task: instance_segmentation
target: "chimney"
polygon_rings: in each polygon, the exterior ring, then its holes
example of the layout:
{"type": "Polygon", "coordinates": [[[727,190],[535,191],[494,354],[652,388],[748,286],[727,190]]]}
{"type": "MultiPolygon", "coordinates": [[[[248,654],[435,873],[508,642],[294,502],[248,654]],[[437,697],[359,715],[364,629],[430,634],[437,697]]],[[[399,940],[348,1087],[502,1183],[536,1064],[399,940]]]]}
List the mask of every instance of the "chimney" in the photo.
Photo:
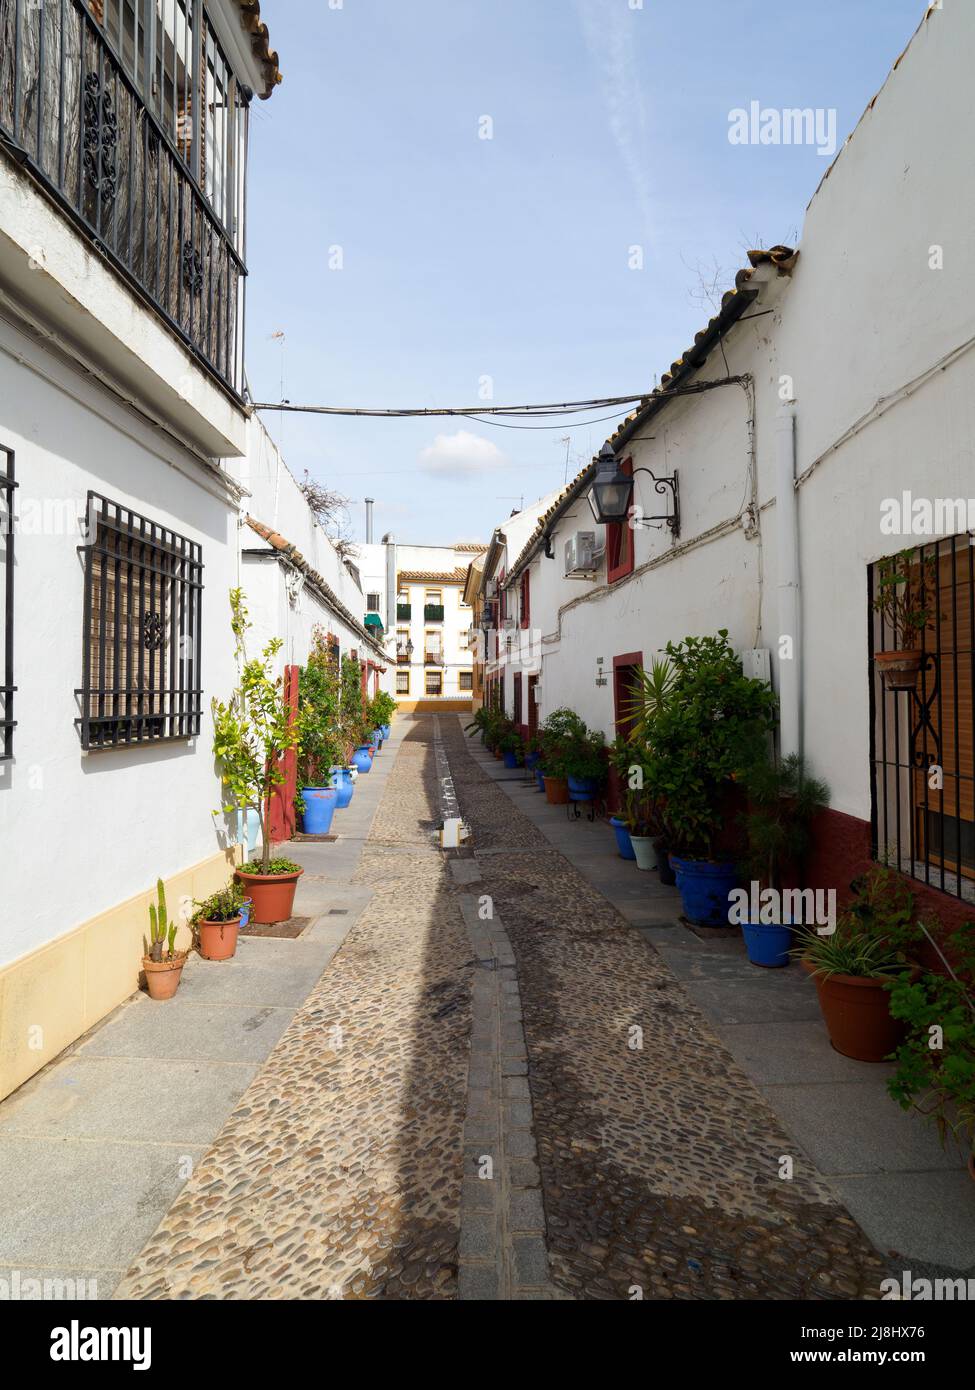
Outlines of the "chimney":
{"type": "Polygon", "coordinates": [[[365,498],[366,516],[366,544],[371,544],[373,540],[373,509],[375,498],[365,498]]]}

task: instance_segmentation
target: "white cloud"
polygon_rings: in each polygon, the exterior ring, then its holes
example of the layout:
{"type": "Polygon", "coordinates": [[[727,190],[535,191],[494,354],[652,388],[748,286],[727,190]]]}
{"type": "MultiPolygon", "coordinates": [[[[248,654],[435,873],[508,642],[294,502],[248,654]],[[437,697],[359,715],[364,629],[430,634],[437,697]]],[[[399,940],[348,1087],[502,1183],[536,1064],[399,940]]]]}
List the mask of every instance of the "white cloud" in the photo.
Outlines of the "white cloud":
{"type": "Polygon", "coordinates": [[[501,450],[491,441],[475,435],[465,430],[460,430],[451,435],[437,434],[433,443],[419,453],[418,462],[422,471],[433,474],[450,474],[461,475],[487,472],[505,465],[506,459],[501,450]]]}

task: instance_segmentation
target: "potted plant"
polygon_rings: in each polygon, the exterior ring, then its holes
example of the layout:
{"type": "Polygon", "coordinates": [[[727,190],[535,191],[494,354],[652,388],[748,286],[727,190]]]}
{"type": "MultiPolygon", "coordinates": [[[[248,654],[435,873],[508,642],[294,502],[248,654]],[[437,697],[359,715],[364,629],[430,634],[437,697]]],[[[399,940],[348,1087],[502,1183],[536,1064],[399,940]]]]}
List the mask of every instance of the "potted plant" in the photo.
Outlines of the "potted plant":
{"type": "Polygon", "coordinates": [[[157,880],[157,904],[149,903],[150,932],[149,939],[143,941],[144,953],[142,964],[146,979],[147,992],[152,999],[161,1001],[172,998],[178,989],[188,952],[175,950],[175,941],[178,929],[176,924],[169,921],[167,909],[164,884],[161,878],[157,880]]]}
{"type": "Polygon", "coordinates": [[[192,922],[200,955],[207,960],[225,960],[234,957],[244,910],[245,897],[239,883],[232,879],[226,887],[211,895],[204,901],[195,903],[196,911],[193,916],[192,922]]]}
{"type": "Polygon", "coordinates": [[[905,1109],[914,1109],[935,1122],[943,1147],[950,1131],[962,1146],[970,1174],[975,1180],[975,988],[975,947],[972,940],[972,923],[968,923],[946,939],[944,953],[936,946],[944,971],[926,971],[918,977],[900,976],[890,989],[890,1013],[904,1024],[908,1032],[896,1052],[896,1072],[887,1083],[890,1095],[905,1109]]]}
{"type": "MultiPolygon", "coordinates": [[[[333,769],[345,752],[340,723],[340,676],[331,657],[325,633],[319,625],[313,632],[312,646],[307,663],[299,672],[298,755],[298,783],[300,788],[304,831],[309,834],[328,834],[336,807],[339,803],[339,791],[335,784],[333,769]]],[[[351,798],[351,783],[347,797],[351,798]]]]}
{"type": "Polygon", "coordinates": [[[514,769],[519,766],[523,756],[522,737],[513,726],[500,737],[499,748],[502,754],[504,766],[509,769],[514,769]]]}
{"type": "Polygon", "coordinates": [[[290,918],[301,867],[287,860],[272,859],[270,833],[270,802],[275,788],[284,782],[284,756],[299,743],[300,723],[293,718],[282,697],[282,677],[273,675],[273,662],[283,643],[275,637],[267,643],[260,658],[248,659],[243,644],[249,624],[242,589],[231,590],[232,630],[234,634],[240,670],[239,685],[227,703],[213,700],[214,753],[221,768],[221,777],[231,802],[224,808],[231,812],[242,806],[254,808],[260,817],[262,846],[260,861],[248,863],[236,872],[253,901],[253,921],[266,924],[290,918]]]}
{"type": "Polygon", "coordinates": [[[586,727],[581,718],[568,708],[562,707],[552,712],[545,721],[540,732],[542,755],[540,766],[547,801],[551,804],[566,805],[569,799],[566,760],[568,746],[572,741],[585,735],[586,727]]]}
{"type": "Polygon", "coordinates": [[[878,590],[872,606],[891,625],[895,648],[876,652],[874,658],[887,688],[894,690],[913,690],[924,658],[923,648],[915,644],[937,611],[938,579],[938,564],[936,554],[923,559],[916,557],[916,548],[911,547],[878,562],[878,590]]]}
{"type": "Polygon", "coordinates": [[[853,883],[854,898],[839,916],[834,933],[825,935],[810,927],[796,932],[799,944],[793,950],[815,981],[821,1009],[833,1047],[843,1055],[866,1062],[878,1062],[889,1058],[903,1039],[906,1025],[891,1014],[889,987],[903,975],[915,979],[919,971],[909,953],[920,937],[912,893],[894,872],[878,865],[853,883]]]}
{"type": "MultiPolygon", "coordinates": [[[[792,754],[778,762],[765,756],[748,769],[742,781],[750,803],[743,820],[748,845],[743,876],[756,882],[760,894],[767,889],[775,890],[775,901],[781,904],[784,874],[790,870],[801,877],[810,844],[810,827],[814,815],[829,803],[829,789],[824,782],[809,775],[801,755],[792,754]]],[[[741,924],[749,961],[758,966],[777,969],[788,965],[792,946],[792,923],[782,919],[782,913],[763,909],[760,920],[743,920],[741,924]],[[774,920],[763,920],[768,914],[774,920]]]]}
{"type": "Polygon", "coordinates": [[[692,923],[708,926],[728,925],[728,897],[738,878],[733,857],[718,853],[719,836],[728,818],[728,808],[735,781],[745,768],[757,761],[775,723],[776,698],[764,682],[746,677],[724,629],[714,636],[688,637],[678,644],[668,643],[666,650],[674,675],[664,708],[655,716],[645,764],[647,777],[657,799],[672,848],[669,860],[676,874],[685,915],[692,923]]]}
{"type": "Polygon", "coordinates": [[[348,752],[350,766],[359,774],[371,772],[372,764],[370,750],[371,727],[367,722],[361,682],[361,669],[357,660],[349,654],[341,660],[339,702],[341,738],[348,752]]]}
{"type": "Polygon", "coordinates": [[[583,723],[583,732],[569,738],[564,746],[563,760],[570,801],[593,801],[606,777],[605,745],[602,732],[588,729],[583,723]]]}
{"type": "Polygon", "coordinates": [[[610,818],[620,856],[637,862],[638,868],[649,870],[658,867],[657,857],[650,818],[652,814],[652,799],[646,789],[644,769],[642,760],[645,750],[634,741],[619,734],[610,748],[609,761],[617,776],[621,804],[619,812],[610,818]]]}

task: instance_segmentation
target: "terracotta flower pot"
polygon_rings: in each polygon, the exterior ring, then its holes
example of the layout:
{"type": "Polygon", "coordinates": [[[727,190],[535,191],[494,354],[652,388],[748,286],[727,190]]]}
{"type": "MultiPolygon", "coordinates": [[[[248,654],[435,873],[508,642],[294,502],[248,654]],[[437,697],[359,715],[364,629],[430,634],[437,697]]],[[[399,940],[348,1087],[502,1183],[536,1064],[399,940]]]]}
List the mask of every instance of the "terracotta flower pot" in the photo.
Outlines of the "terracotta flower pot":
{"type": "Polygon", "coordinates": [[[552,805],[566,805],[569,800],[569,792],[567,779],[545,775],[544,779],[546,799],[552,805]]]}
{"type": "Polygon", "coordinates": [[[209,960],[224,960],[232,958],[235,953],[241,916],[228,921],[219,921],[201,920],[197,925],[200,955],[209,960]]]}
{"type": "Polygon", "coordinates": [[[254,902],[250,920],[258,924],[268,925],[291,918],[297,883],[304,869],[300,869],[292,873],[268,875],[257,875],[237,870],[236,877],[243,885],[254,902]]]}
{"type": "Polygon", "coordinates": [[[813,977],[817,989],[820,1006],[833,1048],[844,1056],[867,1062],[882,1062],[899,1047],[906,1031],[906,1024],[892,1017],[889,1008],[889,995],[882,980],[839,974],[824,976],[813,974],[814,966],[804,958],[802,965],[813,977]]]}
{"type": "Polygon", "coordinates": [[[153,1000],[167,1000],[174,996],[180,984],[181,976],[187,957],[187,952],[179,952],[173,960],[157,962],[145,956],[142,963],[146,978],[147,992],[153,1000]]]}
{"type": "Polygon", "coordinates": [[[968,1169],[969,1175],[975,1182],[975,1152],[974,1152],[968,1156],[968,1169]]]}
{"type": "Polygon", "coordinates": [[[921,648],[876,652],[874,659],[886,687],[893,690],[913,690],[924,658],[924,653],[921,648]]]}

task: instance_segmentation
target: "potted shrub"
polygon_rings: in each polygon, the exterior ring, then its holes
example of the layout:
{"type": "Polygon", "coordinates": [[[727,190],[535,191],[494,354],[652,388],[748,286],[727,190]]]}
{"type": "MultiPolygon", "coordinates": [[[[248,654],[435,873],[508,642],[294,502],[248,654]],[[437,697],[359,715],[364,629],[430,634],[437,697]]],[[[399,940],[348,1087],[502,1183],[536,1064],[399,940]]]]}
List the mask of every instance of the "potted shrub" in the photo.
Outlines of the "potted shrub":
{"type": "Polygon", "coordinates": [[[610,818],[621,857],[635,860],[639,869],[650,870],[659,867],[654,835],[659,829],[655,816],[654,801],[646,785],[643,761],[646,749],[619,734],[610,748],[610,762],[619,780],[621,804],[619,813],[610,818]]]}
{"type": "Polygon", "coordinates": [[[887,1084],[890,1095],[905,1109],[914,1109],[935,1122],[943,1146],[947,1146],[949,1131],[961,1145],[971,1177],[975,1180],[975,988],[975,946],[972,941],[972,923],[968,923],[944,942],[953,965],[938,947],[945,973],[927,971],[918,977],[900,976],[890,989],[890,1013],[906,1026],[907,1034],[896,1052],[896,1072],[887,1084]]]}
{"type": "Polygon", "coordinates": [[[178,929],[176,924],[169,921],[167,909],[164,884],[161,878],[157,880],[157,904],[149,904],[150,934],[148,940],[143,939],[144,953],[142,964],[146,979],[147,992],[152,999],[161,1001],[172,998],[178,989],[188,952],[175,950],[175,941],[178,929]]]}
{"type": "Polygon", "coordinates": [[[220,766],[223,784],[230,797],[229,812],[245,805],[257,811],[260,818],[262,845],[260,860],[248,863],[236,872],[253,901],[253,921],[266,924],[290,918],[301,867],[286,860],[272,859],[270,835],[270,803],[275,788],[284,782],[284,755],[297,746],[301,721],[293,719],[282,697],[282,677],[273,675],[273,662],[282,644],[279,638],[269,640],[260,658],[247,659],[243,643],[249,625],[242,590],[231,591],[232,625],[240,668],[240,683],[227,703],[213,699],[214,753],[220,766]]]}
{"type": "Polygon", "coordinates": [[[914,910],[913,894],[895,873],[878,865],[853,883],[854,899],[840,915],[834,934],[822,935],[811,927],[796,932],[799,943],[793,950],[815,981],[820,1005],[833,1047],[841,1054],[865,1062],[878,1062],[889,1058],[902,1041],[906,1025],[891,1013],[889,987],[903,976],[914,979],[920,971],[908,953],[920,937],[914,910]]]}
{"type": "Polygon", "coordinates": [[[569,797],[566,762],[567,747],[572,741],[585,735],[586,727],[581,718],[572,711],[564,707],[552,712],[545,721],[540,732],[542,755],[540,766],[547,801],[551,804],[564,805],[568,803],[569,797]]]}
{"type": "Polygon", "coordinates": [[[606,775],[605,746],[602,732],[590,730],[583,724],[583,732],[568,739],[564,747],[563,762],[570,801],[594,801],[606,775]]]}
{"type": "MultiPolygon", "coordinates": [[[[339,792],[334,780],[333,769],[345,752],[340,723],[340,676],[330,656],[326,635],[319,625],[313,632],[312,648],[306,665],[299,673],[298,756],[298,780],[304,829],[307,834],[329,834],[334,811],[339,803],[339,792]]],[[[351,799],[351,785],[348,794],[351,799]]]]}
{"type": "Polygon", "coordinates": [[[523,756],[523,748],[521,735],[512,727],[501,736],[498,746],[503,758],[504,766],[509,769],[514,769],[519,766],[523,756]]]}
{"type": "Polygon", "coordinates": [[[195,903],[196,910],[192,920],[200,955],[207,960],[225,960],[233,957],[236,950],[239,929],[242,924],[245,900],[244,894],[238,882],[232,879],[229,884],[203,901],[195,903]]]}
{"type": "MultiPolygon", "coordinates": [[[[743,875],[756,882],[760,892],[771,888],[777,895],[776,901],[781,905],[784,874],[789,870],[801,876],[810,844],[810,827],[813,816],[829,803],[829,789],[824,782],[808,775],[801,755],[793,754],[778,762],[769,757],[763,758],[747,771],[743,780],[750,806],[743,820],[748,848],[743,875]]],[[[761,917],[768,915],[775,920],[743,920],[741,925],[749,961],[767,969],[788,966],[792,944],[792,923],[781,919],[782,914],[763,910],[761,917]]]]}
{"type": "Polygon", "coordinates": [[[738,878],[733,858],[716,853],[719,835],[726,821],[728,798],[741,771],[757,761],[775,723],[776,698],[764,682],[743,676],[740,660],[729,643],[726,629],[714,636],[689,637],[679,644],[668,643],[666,650],[674,674],[665,707],[655,716],[646,758],[646,775],[659,802],[671,849],[670,862],[675,871],[686,917],[695,924],[710,926],[728,925],[728,896],[738,878]]]}
{"type": "Polygon", "coordinates": [[[878,563],[878,590],[872,606],[891,626],[896,647],[875,653],[874,659],[888,689],[913,691],[924,656],[923,648],[916,644],[936,613],[938,602],[938,564],[936,554],[924,559],[916,558],[916,548],[910,547],[878,563]]]}

